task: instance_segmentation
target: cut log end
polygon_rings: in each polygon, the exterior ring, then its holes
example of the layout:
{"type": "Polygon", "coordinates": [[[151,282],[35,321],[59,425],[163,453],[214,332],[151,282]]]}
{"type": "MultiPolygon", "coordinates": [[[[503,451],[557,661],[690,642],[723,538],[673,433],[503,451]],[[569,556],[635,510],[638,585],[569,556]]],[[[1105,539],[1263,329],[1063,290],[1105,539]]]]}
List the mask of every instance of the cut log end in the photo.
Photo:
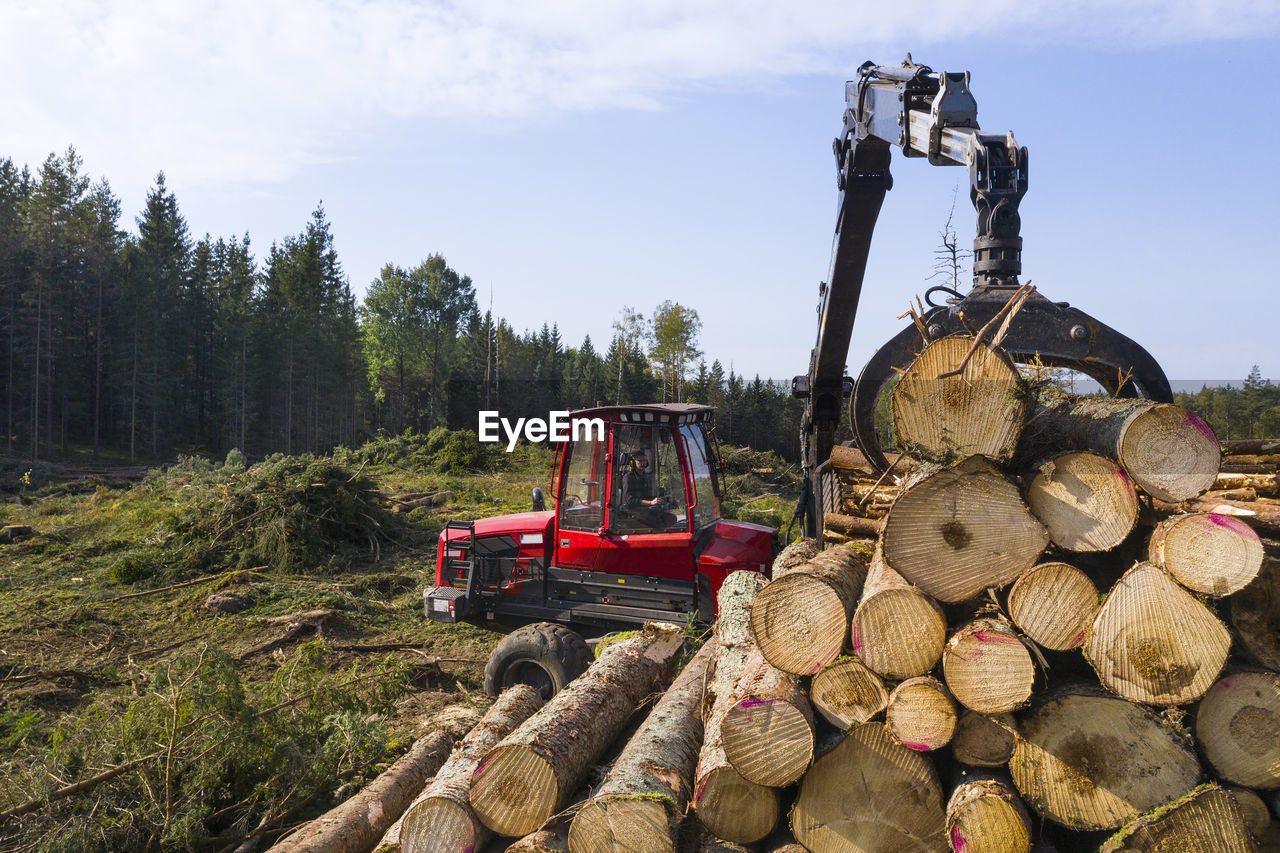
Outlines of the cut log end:
{"type": "Polygon", "coordinates": [[[955,603],[972,599],[991,587],[1005,586],[1033,564],[1049,542],[1046,529],[1030,512],[1017,489],[983,457],[970,457],[955,466],[929,474],[902,494],[887,514],[882,541],[884,561],[907,580],[940,602],[955,603]]]}
{"type": "Polygon", "coordinates": [[[1046,648],[1062,651],[1081,647],[1101,605],[1097,588],[1085,573],[1067,563],[1051,562],[1038,565],[1025,572],[1011,588],[1008,595],[1009,614],[1015,625],[1033,641],[1046,648]]]}
{"type": "Polygon", "coordinates": [[[1039,466],[1027,489],[1026,501],[1032,512],[1046,527],[1053,543],[1063,549],[1079,552],[1107,551],[1119,545],[1134,528],[1138,515],[1137,494],[1130,479],[1117,463],[1091,452],[1070,452],[1058,455],[1039,466]]]}
{"type": "Polygon", "coordinates": [[[952,754],[960,763],[980,767],[999,767],[1007,764],[1014,751],[1016,728],[1015,718],[1010,713],[990,716],[966,710],[959,718],[951,744],[952,754]]]}
{"type": "Polygon", "coordinates": [[[898,685],[890,696],[886,713],[887,727],[900,744],[912,750],[923,752],[941,748],[951,741],[957,722],[957,710],[954,702],[941,683],[927,675],[909,679],[898,685]]]}
{"type": "Polygon", "coordinates": [[[1255,581],[1231,598],[1231,622],[1240,644],[1255,661],[1274,671],[1280,671],[1280,559],[1266,557],[1255,581]]]}
{"type": "Polygon", "coordinates": [[[1196,736],[1210,763],[1223,779],[1247,787],[1265,789],[1280,788],[1280,675],[1269,672],[1237,672],[1216,682],[1199,704],[1196,719],[1196,736]]]}
{"type": "Polygon", "coordinates": [[[739,844],[751,844],[763,838],[773,830],[778,820],[779,806],[776,792],[771,788],[750,782],[733,768],[727,765],[715,769],[702,778],[694,796],[694,807],[705,827],[716,837],[739,844]]]}
{"type": "Polygon", "coordinates": [[[403,853],[473,853],[479,840],[473,816],[465,806],[447,799],[435,798],[419,802],[406,817],[401,829],[400,842],[403,853]]]}
{"type": "Polygon", "coordinates": [[[627,853],[631,851],[643,851],[647,853],[676,853],[672,839],[677,834],[672,826],[675,822],[669,801],[656,797],[615,797],[602,800],[590,800],[575,816],[568,835],[569,853],[627,853]]]}
{"type": "Polygon", "coordinates": [[[777,668],[798,675],[813,675],[836,658],[847,640],[850,620],[867,575],[867,564],[854,549],[848,546],[839,546],[825,551],[770,582],[756,596],[750,609],[750,628],[757,647],[767,660],[777,668]]]}
{"type": "Polygon", "coordinates": [[[887,704],[888,694],[880,677],[856,658],[846,657],[837,660],[814,676],[811,686],[810,697],[814,707],[824,719],[840,730],[865,722],[883,710],[887,704]]]}
{"type": "Polygon", "coordinates": [[[508,744],[497,748],[477,769],[471,785],[470,798],[472,807],[483,824],[499,835],[518,837],[534,832],[555,812],[560,795],[559,784],[551,764],[532,749],[522,744],[508,744]]]}
{"type": "Polygon", "coordinates": [[[1015,791],[1005,782],[998,779],[983,779],[963,783],[956,788],[948,802],[946,823],[947,837],[953,851],[961,853],[1028,853],[1031,842],[1031,829],[1030,818],[1015,791]]]}
{"type": "Polygon", "coordinates": [[[1088,691],[1074,691],[1053,697],[1021,719],[1018,737],[1009,767],[1015,785],[1025,801],[1048,819],[1073,829],[1114,829],[1145,811],[1183,795],[1195,785],[1200,775],[1200,764],[1189,745],[1163,725],[1155,715],[1130,702],[1088,691]]]}
{"type": "Polygon", "coordinates": [[[971,710],[986,714],[998,714],[1014,710],[1024,704],[1031,695],[1035,677],[1035,665],[1025,644],[1007,624],[995,619],[978,619],[966,625],[949,640],[943,656],[943,668],[947,686],[956,700],[971,710]]]}
{"type": "Polygon", "coordinates": [[[903,679],[925,674],[933,669],[941,655],[946,638],[946,625],[940,610],[927,596],[912,587],[881,590],[865,598],[856,611],[851,626],[851,639],[853,650],[870,669],[887,678],[903,679]]]}
{"type": "Polygon", "coordinates": [[[1158,705],[1180,705],[1196,700],[1206,692],[1224,666],[1231,641],[1227,628],[1205,607],[1161,569],[1147,562],[1132,568],[1115,584],[1095,619],[1083,651],[1104,686],[1128,700],[1158,705]]]}
{"type": "Polygon", "coordinates": [[[1118,459],[1139,487],[1159,500],[1176,502],[1189,499],[1211,488],[1218,473],[1221,460],[1219,443],[1211,428],[1203,419],[1191,412],[1173,405],[1163,404],[1153,407],[1135,417],[1129,424],[1120,443],[1118,459]]]}
{"type": "Polygon", "coordinates": [[[813,760],[814,738],[810,720],[799,708],[787,701],[775,698],[749,698],[741,700],[727,712],[721,726],[721,734],[727,759],[746,779],[757,784],[773,787],[781,787],[798,781],[813,760]]]}
{"type": "Polygon", "coordinates": [[[1219,597],[1233,594],[1251,583],[1261,569],[1264,551],[1260,538],[1248,524],[1236,517],[1211,513],[1182,515],[1162,521],[1153,532],[1149,545],[1149,559],[1166,570],[1181,584],[1194,591],[1219,597]]]}
{"type": "Polygon", "coordinates": [[[1216,853],[1254,853],[1258,848],[1245,823],[1243,814],[1235,798],[1217,785],[1209,784],[1200,787],[1170,805],[1162,806],[1138,818],[1100,846],[1099,853],[1144,853],[1148,851],[1212,851],[1216,853]]]}
{"type": "Polygon", "coordinates": [[[910,455],[927,460],[948,460],[978,454],[994,459],[1007,459],[1013,452],[1027,412],[1028,403],[1018,371],[1007,355],[967,336],[953,336],[930,342],[904,373],[892,393],[892,411],[897,439],[910,455]]]}

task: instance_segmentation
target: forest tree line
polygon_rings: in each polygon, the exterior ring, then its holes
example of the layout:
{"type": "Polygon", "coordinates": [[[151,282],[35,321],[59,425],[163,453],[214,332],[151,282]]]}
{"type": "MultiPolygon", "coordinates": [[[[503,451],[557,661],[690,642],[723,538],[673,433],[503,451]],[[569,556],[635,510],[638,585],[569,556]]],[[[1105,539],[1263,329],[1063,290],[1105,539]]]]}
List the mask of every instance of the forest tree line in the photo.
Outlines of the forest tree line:
{"type": "MultiPolygon", "coordinates": [[[[3,381],[4,456],[57,460],[80,454],[157,463],[186,452],[217,456],[235,447],[248,454],[323,452],[340,445],[355,446],[380,433],[427,432],[437,426],[474,429],[478,409],[499,409],[507,417],[545,416],[547,411],[619,402],[685,401],[717,405],[719,440],[797,458],[801,406],[784,383],[742,376],[697,349],[701,320],[693,309],[666,301],[646,315],[624,306],[599,345],[588,336],[577,346],[566,344],[555,324],[519,331],[499,315],[480,309],[472,281],[434,253],[412,267],[386,264],[358,304],[337,255],[330,225],[319,205],[300,232],[270,245],[259,259],[249,236],[192,239],[176,198],[159,173],[132,232],[121,227],[121,205],[106,180],[91,181],[74,149],[47,158],[35,172],[0,158],[0,359],[3,381]]],[[[1280,391],[1255,368],[1243,384],[1179,395],[1178,402],[1204,415],[1222,438],[1280,436],[1280,391]]]]}
{"type": "Polygon", "coordinates": [[[36,171],[0,158],[0,337],[5,439],[0,452],[9,457],[52,460],[82,454],[156,463],[186,452],[217,456],[235,447],[250,455],[315,452],[359,444],[380,433],[427,432],[437,426],[474,429],[478,409],[498,409],[507,417],[543,416],[551,410],[620,402],[685,401],[718,405],[721,440],[795,456],[800,409],[781,384],[741,376],[698,351],[699,318],[692,309],[667,301],[645,314],[623,307],[601,347],[588,336],[577,346],[566,344],[555,324],[519,331],[491,311],[480,311],[472,281],[434,253],[411,268],[387,263],[358,303],[335,250],[333,232],[321,206],[298,232],[256,253],[249,236],[192,238],[175,196],[159,173],[132,232],[122,227],[120,203],[106,180],[91,180],[74,148],[46,159],[36,171]]]}

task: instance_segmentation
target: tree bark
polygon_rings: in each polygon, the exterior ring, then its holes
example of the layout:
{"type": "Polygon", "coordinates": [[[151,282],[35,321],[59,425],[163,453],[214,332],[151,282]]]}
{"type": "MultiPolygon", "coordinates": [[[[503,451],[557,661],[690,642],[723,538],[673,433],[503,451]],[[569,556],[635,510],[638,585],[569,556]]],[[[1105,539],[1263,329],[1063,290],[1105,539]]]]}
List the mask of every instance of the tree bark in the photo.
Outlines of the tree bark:
{"type": "Polygon", "coordinates": [[[1045,525],[1054,544],[1065,550],[1081,552],[1106,551],[1118,546],[1134,528],[1138,515],[1137,495],[1129,478],[1118,464],[1106,458],[1090,452],[1068,452],[1058,454],[1036,466],[1026,489],[1026,501],[1033,514],[1045,525]]]}
{"type": "Polygon", "coordinates": [[[1219,473],[1215,479],[1212,489],[1216,491],[1231,490],[1246,490],[1251,491],[1257,496],[1272,498],[1280,497],[1280,478],[1274,473],[1263,474],[1243,473],[1219,473]]]}
{"type": "Polygon", "coordinates": [[[661,698],[622,751],[595,794],[577,811],[568,834],[569,853],[621,853],[637,849],[654,853],[676,853],[680,826],[691,795],[692,778],[703,737],[703,724],[698,715],[705,691],[709,666],[716,655],[718,643],[714,636],[703,646],[661,698]]]}
{"type": "Polygon", "coordinates": [[[1147,810],[1186,794],[1200,778],[1200,765],[1189,743],[1140,706],[1085,687],[1056,692],[1037,708],[1021,718],[1017,742],[1009,765],[1014,783],[1025,801],[1043,816],[1072,829],[1114,829],[1147,810]]]}
{"type": "Polygon", "coordinates": [[[383,839],[380,849],[399,850],[409,853],[424,851],[431,853],[471,853],[483,845],[490,834],[476,818],[469,801],[469,780],[479,763],[506,737],[543,705],[541,694],[529,685],[518,685],[503,692],[480,721],[459,744],[448,761],[410,805],[401,819],[383,839]]]}
{"type": "Polygon", "coordinates": [[[1005,352],[967,336],[953,336],[930,342],[904,373],[892,392],[893,429],[899,446],[909,457],[946,463],[979,454],[995,460],[1006,460],[1013,454],[1029,408],[1028,391],[1015,365],[1005,352]]]}
{"type": "Polygon", "coordinates": [[[972,599],[991,587],[1007,585],[1034,563],[1048,543],[1048,533],[1029,511],[1017,489],[987,460],[975,455],[948,469],[922,465],[904,484],[904,490],[887,514],[881,543],[885,563],[925,593],[942,602],[955,603],[972,599]]]}
{"type": "Polygon", "coordinates": [[[813,706],[825,720],[842,732],[854,725],[865,722],[884,710],[888,701],[888,695],[881,677],[867,667],[856,657],[840,657],[813,677],[810,689],[810,698],[813,706]]]}
{"type": "Polygon", "coordinates": [[[519,837],[534,831],[565,804],[590,767],[625,725],[629,716],[654,688],[664,682],[684,642],[681,632],[672,626],[649,622],[639,635],[614,643],[591,667],[501,742],[477,768],[470,781],[470,800],[476,815],[487,828],[501,835],[519,837]]]}
{"type": "Polygon", "coordinates": [[[950,638],[943,655],[943,669],[947,686],[956,700],[971,710],[986,714],[998,714],[1011,711],[1023,705],[1031,695],[1036,670],[1029,651],[1012,627],[1000,619],[980,618],[968,623],[950,638]]]}
{"type": "Polygon", "coordinates": [[[1263,671],[1244,671],[1231,674],[1214,683],[1199,704],[1196,716],[1196,737],[1207,759],[1222,779],[1250,788],[1267,789],[1280,788],[1280,674],[1263,671]]]}
{"type": "Polygon", "coordinates": [[[1264,553],[1262,544],[1256,532],[1244,522],[1231,516],[1212,514],[1186,514],[1163,520],[1153,531],[1149,540],[1148,559],[1165,570],[1184,586],[1196,592],[1219,597],[1233,594],[1250,584],[1260,571],[1264,553]]]}
{"type": "Polygon", "coordinates": [[[779,669],[768,662],[757,648],[752,654],[735,688],[733,697],[721,725],[721,737],[727,760],[748,781],[771,787],[783,787],[797,781],[811,764],[814,754],[813,717],[808,698],[797,676],[779,669]]]}
{"type": "Polygon", "coordinates": [[[1252,455],[1261,454],[1280,455],[1280,439],[1241,439],[1239,440],[1229,440],[1221,442],[1223,456],[1252,455]]]}
{"type": "Polygon", "coordinates": [[[1215,784],[1205,784],[1175,802],[1155,809],[1137,818],[1102,844],[1098,853],[1145,853],[1149,851],[1212,851],[1216,853],[1254,853],[1258,848],[1246,825],[1239,805],[1232,795],[1215,784]]]}
{"type": "Polygon", "coordinates": [[[1048,649],[1063,651],[1078,648],[1083,644],[1100,607],[1098,590],[1091,579],[1083,572],[1067,563],[1047,562],[1028,569],[1012,586],[1007,597],[1008,612],[1015,625],[1031,640],[1048,649]]]}
{"type": "Polygon", "coordinates": [[[933,600],[910,584],[884,562],[882,552],[878,548],[873,556],[861,598],[851,621],[851,642],[854,653],[873,671],[888,679],[905,679],[925,674],[932,670],[941,656],[946,639],[946,623],[942,611],[933,600]]]}
{"type": "Polygon", "coordinates": [[[453,744],[453,736],[440,732],[417,740],[407,754],[357,794],[272,846],[267,853],[360,853],[371,848],[374,844],[401,815],[416,793],[446,760],[453,744]]]}
{"type": "Polygon", "coordinates": [[[1207,608],[1181,587],[1166,573],[1150,563],[1140,563],[1124,575],[1111,590],[1097,616],[1082,651],[1105,687],[1128,700],[1158,705],[1179,705],[1194,701],[1206,692],[1224,666],[1231,640],[1227,629],[1207,608]]]}
{"type": "Polygon", "coordinates": [[[728,577],[721,589],[716,633],[721,647],[712,680],[708,686],[705,703],[706,715],[704,738],[694,776],[693,806],[706,829],[717,837],[733,843],[750,844],[766,836],[778,821],[778,797],[772,789],[748,781],[728,762],[723,745],[722,724],[732,704],[734,689],[755,648],[748,623],[753,604],[764,580],[745,572],[735,572],[728,577]]]}
{"type": "Polygon", "coordinates": [[[854,538],[873,538],[878,537],[882,523],[876,518],[864,517],[835,513],[825,513],[823,519],[824,528],[854,538]]]}
{"type": "Polygon", "coordinates": [[[1036,411],[1029,423],[1020,453],[1032,458],[1042,455],[1043,450],[1088,450],[1119,462],[1138,487],[1157,499],[1174,502],[1190,499],[1211,487],[1219,469],[1221,452],[1215,434],[1203,419],[1180,407],[1134,398],[1105,398],[1083,397],[1047,390],[1041,393],[1036,411]]]}
{"type": "Polygon", "coordinates": [[[849,630],[849,622],[867,573],[866,562],[849,546],[845,545],[826,550],[805,563],[775,574],[774,580],[762,590],[753,603],[750,614],[751,630],[760,651],[769,662],[780,669],[799,675],[813,675],[837,657],[844,646],[849,630]]]}
{"type": "Polygon", "coordinates": [[[918,676],[902,681],[890,695],[886,711],[886,723],[889,730],[900,744],[912,750],[926,752],[941,748],[951,741],[958,720],[955,702],[942,684],[930,676],[918,676]]]}
{"type": "Polygon", "coordinates": [[[1001,778],[980,778],[961,783],[953,791],[946,808],[946,827],[948,839],[954,851],[980,851],[984,853],[1026,853],[1030,850],[1031,838],[1030,820],[1025,807],[1012,786],[1001,778]]]}
{"type": "Polygon", "coordinates": [[[1239,518],[1256,530],[1264,531],[1274,537],[1280,534],[1280,506],[1261,500],[1247,502],[1227,499],[1211,493],[1180,505],[1156,504],[1157,511],[1177,513],[1194,512],[1211,513],[1239,518]]]}
{"type": "Polygon", "coordinates": [[[893,851],[897,853],[936,852],[946,850],[941,788],[932,765],[926,757],[896,743],[881,724],[869,721],[852,729],[830,750],[818,758],[802,782],[790,820],[796,840],[813,853],[847,853],[851,851],[893,851]]]}
{"type": "Polygon", "coordinates": [[[951,743],[952,755],[962,764],[981,767],[999,767],[1007,764],[1013,753],[1017,729],[1015,719],[1012,714],[984,715],[971,711],[965,711],[959,718],[951,743]]]}

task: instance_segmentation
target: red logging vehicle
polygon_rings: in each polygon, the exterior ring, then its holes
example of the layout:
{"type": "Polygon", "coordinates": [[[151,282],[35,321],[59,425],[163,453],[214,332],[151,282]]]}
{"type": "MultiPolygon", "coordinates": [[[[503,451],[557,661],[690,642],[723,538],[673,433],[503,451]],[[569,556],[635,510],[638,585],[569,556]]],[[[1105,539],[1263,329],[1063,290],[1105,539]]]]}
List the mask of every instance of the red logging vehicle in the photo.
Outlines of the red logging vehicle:
{"type": "Polygon", "coordinates": [[[695,619],[709,623],[714,617],[716,594],[726,574],[742,569],[767,573],[779,543],[774,528],[720,518],[720,463],[712,433],[713,407],[685,404],[604,406],[570,413],[569,440],[558,444],[551,487],[555,508],[464,522],[449,522],[440,535],[434,586],[424,592],[425,615],[435,621],[484,620],[543,620],[510,633],[493,652],[486,668],[485,687],[492,696],[511,683],[532,683],[549,696],[586,668],[590,656],[584,639],[566,625],[614,626],[655,620],[682,624],[695,619]]]}

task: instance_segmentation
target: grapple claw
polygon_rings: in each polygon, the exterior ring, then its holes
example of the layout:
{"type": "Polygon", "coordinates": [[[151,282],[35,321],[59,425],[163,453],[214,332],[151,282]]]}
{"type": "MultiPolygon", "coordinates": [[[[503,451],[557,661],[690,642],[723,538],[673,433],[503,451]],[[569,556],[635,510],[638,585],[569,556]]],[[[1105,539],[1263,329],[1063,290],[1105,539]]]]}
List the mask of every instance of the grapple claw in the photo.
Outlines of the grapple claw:
{"type": "MultiPolygon", "coordinates": [[[[1146,350],[1131,339],[1067,303],[1052,302],[1036,292],[1029,297],[1014,318],[1001,345],[1017,363],[1031,363],[1038,360],[1045,365],[1070,369],[1089,376],[1115,396],[1142,396],[1160,402],[1172,402],[1172,391],[1162,368],[1146,350]]],[[[888,466],[875,425],[875,409],[880,393],[898,372],[906,369],[925,344],[915,324],[898,333],[876,352],[863,369],[851,394],[850,411],[854,439],[868,461],[882,473],[888,466]]],[[[982,327],[1007,303],[1011,291],[1005,287],[974,291],[949,306],[938,307],[926,313],[922,322],[932,340],[982,327]]]]}

